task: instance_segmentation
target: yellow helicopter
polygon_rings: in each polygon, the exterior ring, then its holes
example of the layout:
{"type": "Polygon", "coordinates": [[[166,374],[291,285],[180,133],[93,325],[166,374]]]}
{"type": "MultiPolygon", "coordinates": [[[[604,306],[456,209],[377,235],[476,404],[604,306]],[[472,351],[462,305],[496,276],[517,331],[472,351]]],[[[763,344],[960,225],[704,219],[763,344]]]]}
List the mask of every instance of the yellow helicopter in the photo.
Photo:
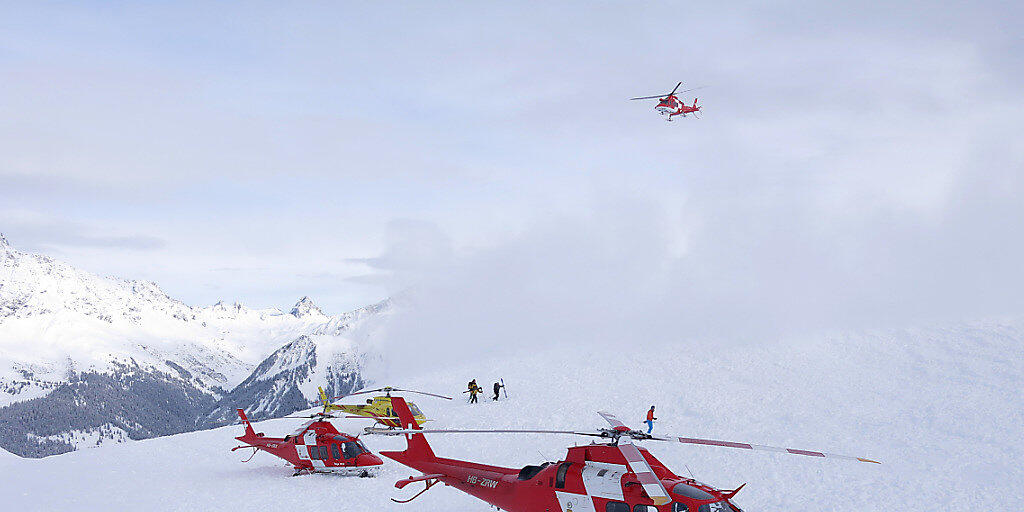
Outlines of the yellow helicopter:
{"type": "MultiPolygon", "coordinates": [[[[331,411],[341,411],[351,414],[350,418],[371,418],[385,426],[395,428],[401,427],[400,421],[392,409],[391,400],[391,392],[415,393],[450,400],[451,397],[419,391],[388,387],[360,391],[346,395],[328,398],[322,388],[318,388],[325,414],[331,411]],[[346,397],[377,392],[385,392],[384,396],[377,396],[367,399],[365,404],[336,404],[331,402],[346,397]]],[[[422,425],[427,419],[420,409],[413,402],[406,402],[409,407],[418,426],[422,425]]]]}

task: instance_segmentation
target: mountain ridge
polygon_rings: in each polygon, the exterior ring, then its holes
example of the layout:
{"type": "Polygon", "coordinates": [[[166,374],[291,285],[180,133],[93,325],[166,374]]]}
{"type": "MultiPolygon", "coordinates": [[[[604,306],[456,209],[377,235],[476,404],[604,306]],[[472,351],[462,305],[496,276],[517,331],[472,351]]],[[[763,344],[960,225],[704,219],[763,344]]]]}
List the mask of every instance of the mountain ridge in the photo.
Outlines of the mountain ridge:
{"type": "Polygon", "coordinates": [[[196,307],[170,297],[154,282],[98,276],[47,256],[16,251],[0,234],[0,428],[0,446],[21,456],[43,456],[75,449],[82,443],[143,438],[220,425],[233,420],[234,407],[256,408],[265,414],[284,415],[315,402],[317,385],[342,393],[362,384],[362,363],[382,322],[374,321],[387,315],[392,305],[389,299],[343,314],[327,315],[307,296],[302,296],[288,314],[276,308],[252,309],[238,302],[196,307]],[[288,346],[308,348],[291,356],[307,358],[262,378],[279,384],[267,387],[252,375],[288,346]],[[180,417],[168,422],[151,413],[168,404],[172,413],[180,417]],[[90,408],[108,411],[101,418],[92,414],[90,408]],[[77,410],[64,406],[76,403],[77,410]]]}

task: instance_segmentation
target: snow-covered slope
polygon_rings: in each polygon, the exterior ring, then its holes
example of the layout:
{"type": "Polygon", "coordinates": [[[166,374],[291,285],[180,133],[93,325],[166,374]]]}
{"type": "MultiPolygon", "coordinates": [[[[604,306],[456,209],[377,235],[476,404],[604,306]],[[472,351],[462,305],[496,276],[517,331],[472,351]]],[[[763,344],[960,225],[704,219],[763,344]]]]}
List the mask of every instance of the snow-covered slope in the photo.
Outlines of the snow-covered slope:
{"type": "MultiPolygon", "coordinates": [[[[825,450],[869,457],[883,461],[877,465],[720,448],[649,442],[645,445],[670,467],[725,489],[748,483],[735,499],[747,510],[851,511],[914,510],[1024,510],[1021,429],[1024,419],[1024,331],[1013,322],[834,337],[804,344],[718,347],[645,347],[634,344],[620,350],[601,350],[570,346],[500,357],[475,357],[413,374],[394,375],[384,383],[449,393],[459,398],[451,402],[417,396],[413,398],[438,427],[533,427],[587,429],[604,425],[594,410],[610,410],[637,426],[650,404],[658,405],[657,432],[825,450]],[[471,377],[486,386],[501,376],[508,386],[509,400],[468,405],[460,392],[471,377]]],[[[490,507],[449,487],[438,486],[410,505],[393,504],[387,497],[407,497],[417,490],[395,490],[393,482],[416,472],[388,461],[381,477],[370,479],[315,475],[292,478],[280,460],[260,453],[246,464],[247,451],[229,452],[242,428],[233,426],[65,454],[40,460],[0,459],[0,494],[12,510],[249,510],[343,509],[354,511],[443,510],[488,511],[490,507]],[[52,482],[60,482],[60,492],[53,492],[52,482]]],[[[437,454],[515,467],[564,457],[566,446],[590,441],[568,436],[431,436],[437,454]]],[[[283,419],[257,424],[268,435],[287,432],[299,421],[283,419]]],[[[403,439],[366,437],[367,446],[376,451],[402,447],[403,439]]],[[[340,428],[354,433],[365,424],[357,420],[335,420],[340,428]]]]}
{"type": "Polygon", "coordinates": [[[45,455],[98,442],[169,434],[211,424],[208,416],[219,400],[231,394],[230,404],[250,406],[268,398],[249,392],[250,403],[230,393],[241,382],[251,380],[251,372],[276,350],[304,338],[318,355],[317,361],[293,362],[310,366],[310,371],[283,384],[291,388],[290,401],[274,410],[286,415],[288,407],[306,407],[301,398],[313,401],[317,384],[345,392],[358,382],[358,369],[366,345],[354,346],[353,339],[367,340],[373,334],[364,324],[376,324],[371,320],[388,312],[388,301],[340,315],[326,316],[309,297],[302,297],[288,314],[276,309],[251,309],[242,305],[220,302],[208,307],[192,307],[168,296],[154,283],[97,276],[48,257],[16,251],[0,235],[0,428],[0,444],[24,455],[45,455]],[[88,409],[119,410],[132,417],[89,417],[88,409]],[[66,411],[50,403],[59,397],[76,406],[66,411]],[[327,379],[334,368],[345,368],[346,376],[327,379]],[[144,411],[153,424],[142,421],[136,411],[144,411]]]}

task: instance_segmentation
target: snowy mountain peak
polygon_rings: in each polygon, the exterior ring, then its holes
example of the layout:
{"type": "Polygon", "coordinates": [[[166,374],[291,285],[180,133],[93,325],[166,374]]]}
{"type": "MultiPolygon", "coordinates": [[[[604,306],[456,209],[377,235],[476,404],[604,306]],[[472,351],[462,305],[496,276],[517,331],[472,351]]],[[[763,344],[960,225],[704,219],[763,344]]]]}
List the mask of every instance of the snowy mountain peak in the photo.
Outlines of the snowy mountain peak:
{"type": "Polygon", "coordinates": [[[237,301],[230,304],[220,299],[218,302],[209,307],[211,310],[222,315],[226,314],[230,317],[233,316],[237,316],[238,314],[248,310],[244,305],[237,301]]]}
{"type": "Polygon", "coordinates": [[[322,316],[326,316],[313,302],[308,296],[303,296],[295,305],[290,312],[294,317],[302,318],[311,315],[322,316]]]}
{"type": "Polygon", "coordinates": [[[238,302],[220,301],[208,307],[194,307],[170,297],[154,282],[99,276],[45,256],[17,251],[0,240],[0,446],[19,455],[39,457],[97,444],[97,439],[119,441],[177,433],[203,426],[212,427],[232,421],[237,407],[282,415],[307,407],[315,401],[319,385],[335,394],[346,393],[362,384],[361,362],[377,329],[381,328],[389,310],[388,301],[334,316],[326,316],[307,296],[299,300],[288,315],[275,308],[251,309],[238,302]],[[72,424],[49,415],[70,408],[91,412],[74,417],[72,424]]]}

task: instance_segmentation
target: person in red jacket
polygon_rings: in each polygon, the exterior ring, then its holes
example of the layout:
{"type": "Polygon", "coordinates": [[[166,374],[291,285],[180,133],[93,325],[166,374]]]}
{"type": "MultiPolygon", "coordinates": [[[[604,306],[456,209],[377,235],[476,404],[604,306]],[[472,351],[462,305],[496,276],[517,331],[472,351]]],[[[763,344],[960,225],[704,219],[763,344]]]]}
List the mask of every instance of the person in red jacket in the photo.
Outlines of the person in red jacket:
{"type": "Polygon", "coordinates": [[[657,418],[654,416],[655,412],[655,406],[652,405],[647,414],[647,418],[645,422],[648,426],[648,430],[647,433],[650,434],[653,430],[653,426],[654,422],[657,418]]]}

